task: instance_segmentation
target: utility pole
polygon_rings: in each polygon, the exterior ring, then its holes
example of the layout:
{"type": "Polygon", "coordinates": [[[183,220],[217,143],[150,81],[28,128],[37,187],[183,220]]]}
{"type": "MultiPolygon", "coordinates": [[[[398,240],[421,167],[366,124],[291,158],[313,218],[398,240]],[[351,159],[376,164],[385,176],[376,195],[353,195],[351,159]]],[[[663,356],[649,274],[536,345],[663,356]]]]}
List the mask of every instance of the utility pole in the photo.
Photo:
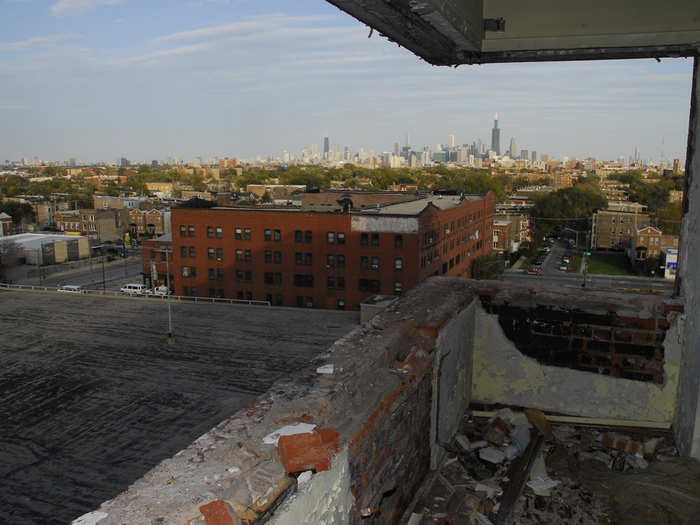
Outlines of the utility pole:
{"type": "Polygon", "coordinates": [[[102,261],[102,277],[103,291],[103,295],[106,295],[106,282],[105,273],[104,256],[104,252],[101,257],[102,261]]]}
{"type": "Polygon", "coordinates": [[[168,334],[167,338],[168,344],[172,345],[174,342],[174,337],[172,327],[171,300],[170,302],[170,284],[169,263],[169,259],[170,249],[165,247],[166,259],[166,282],[167,292],[166,299],[168,307],[168,334]]]}

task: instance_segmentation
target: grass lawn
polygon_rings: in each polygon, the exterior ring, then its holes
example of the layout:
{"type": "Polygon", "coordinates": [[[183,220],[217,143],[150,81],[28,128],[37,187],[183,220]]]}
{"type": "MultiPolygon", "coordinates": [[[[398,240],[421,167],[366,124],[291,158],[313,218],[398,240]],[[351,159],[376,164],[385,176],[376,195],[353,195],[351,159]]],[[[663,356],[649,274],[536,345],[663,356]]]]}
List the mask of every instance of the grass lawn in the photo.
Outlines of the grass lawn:
{"type": "Polygon", "coordinates": [[[571,257],[570,262],[568,266],[568,270],[566,270],[570,273],[577,273],[580,271],[581,263],[581,256],[577,255],[575,255],[571,257]]]}
{"type": "Polygon", "coordinates": [[[593,274],[618,275],[635,275],[632,271],[631,267],[624,254],[612,253],[594,253],[588,260],[588,265],[587,272],[593,274]]]}

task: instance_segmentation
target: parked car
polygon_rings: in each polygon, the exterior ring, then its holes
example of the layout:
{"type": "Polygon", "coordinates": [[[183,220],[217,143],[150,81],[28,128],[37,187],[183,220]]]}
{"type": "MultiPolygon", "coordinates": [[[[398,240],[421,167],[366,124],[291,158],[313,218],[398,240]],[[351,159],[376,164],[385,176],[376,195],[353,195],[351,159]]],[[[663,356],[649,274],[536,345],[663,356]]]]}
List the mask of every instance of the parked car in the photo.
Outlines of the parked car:
{"type": "Polygon", "coordinates": [[[57,288],[58,293],[59,292],[72,293],[79,293],[77,294],[87,293],[87,290],[82,289],[81,286],[77,285],[62,285],[57,288]]]}
{"type": "Polygon", "coordinates": [[[167,286],[159,286],[154,289],[147,289],[146,294],[156,296],[163,297],[169,295],[169,292],[167,286]]]}
{"type": "Polygon", "coordinates": [[[147,292],[147,288],[143,284],[135,283],[130,283],[123,286],[120,290],[121,293],[129,295],[143,295],[147,292]]]}
{"type": "Polygon", "coordinates": [[[568,271],[568,266],[569,265],[563,264],[559,266],[559,270],[564,271],[568,271]]]}
{"type": "Polygon", "coordinates": [[[562,262],[566,264],[569,264],[570,262],[570,257],[566,256],[562,257],[562,262]]]}
{"type": "Polygon", "coordinates": [[[540,268],[536,267],[532,267],[527,270],[527,274],[534,275],[539,275],[543,273],[543,270],[540,268]]]}

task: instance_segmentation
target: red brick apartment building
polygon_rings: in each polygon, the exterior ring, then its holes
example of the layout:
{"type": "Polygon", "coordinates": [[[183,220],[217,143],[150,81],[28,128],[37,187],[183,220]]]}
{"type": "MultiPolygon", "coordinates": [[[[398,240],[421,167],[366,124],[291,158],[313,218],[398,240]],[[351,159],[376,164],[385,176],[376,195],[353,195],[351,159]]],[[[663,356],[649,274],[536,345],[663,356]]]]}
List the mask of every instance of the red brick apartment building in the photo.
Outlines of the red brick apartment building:
{"type": "Polygon", "coordinates": [[[431,275],[470,276],[472,259],[491,253],[495,196],[490,192],[484,195],[418,195],[408,201],[390,203],[360,210],[353,208],[353,194],[345,194],[345,210],[311,211],[246,207],[176,208],[172,210],[172,227],[174,294],[184,296],[204,296],[267,301],[274,305],[344,309],[358,309],[361,301],[369,296],[401,294],[431,275]]]}

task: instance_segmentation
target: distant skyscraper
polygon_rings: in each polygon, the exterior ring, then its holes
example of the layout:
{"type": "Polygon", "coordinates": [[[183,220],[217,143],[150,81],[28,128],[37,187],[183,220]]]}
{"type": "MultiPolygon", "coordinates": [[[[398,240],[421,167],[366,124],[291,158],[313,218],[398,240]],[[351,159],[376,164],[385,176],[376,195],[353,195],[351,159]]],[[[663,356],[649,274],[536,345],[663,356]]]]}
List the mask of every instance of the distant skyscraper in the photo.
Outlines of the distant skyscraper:
{"type": "Polygon", "coordinates": [[[330,148],[329,137],[324,137],[323,150],[324,158],[327,158],[330,151],[330,148]]]}
{"type": "Polygon", "coordinates": [[[399,142],[395,142],[393,147],[393,151],[394,155],[398,156],[400,153],[400,146],[399,142]]]}
{"type": "Polygon", "coordinates": [[[537,161],[537,153],[536,151],[532,151],[531,154],[531,159],[533,162],[537,161]]]}
{"type": "Polygon", "coordinates": [[[127,158],[122,157],[121,159],[120,157],[120,161],[119,165],[124,168],[129,166],[129,162],[127,158]]]}
{"type": "Polygon", "coordinates": [[[514,137],[511,137],[510,142],[509,155],[512,159],[516,159],[518,154],[517,152],[517,148],[516,141],[514,137]]]}
{"type": "Polygon", "coordinates": [[[496,114],[494,118],[494,126],[492,130],[492,138],[491,149],[498,155],[500,155],[500,130],[498,127],[498,114],[496,114]]]}
{"type": "Polygon", "coordinates": [[[522,149],[520,153],[520,159],[523,160],[528,160],[528,150],[526,149],[522,149]]]}
{"type": "Polygon", "coordinates": [[[455,146],[455,136],[453,135],[449,135],[448,138],[448,145],[450,148],[454,148],[455,146]]]}

